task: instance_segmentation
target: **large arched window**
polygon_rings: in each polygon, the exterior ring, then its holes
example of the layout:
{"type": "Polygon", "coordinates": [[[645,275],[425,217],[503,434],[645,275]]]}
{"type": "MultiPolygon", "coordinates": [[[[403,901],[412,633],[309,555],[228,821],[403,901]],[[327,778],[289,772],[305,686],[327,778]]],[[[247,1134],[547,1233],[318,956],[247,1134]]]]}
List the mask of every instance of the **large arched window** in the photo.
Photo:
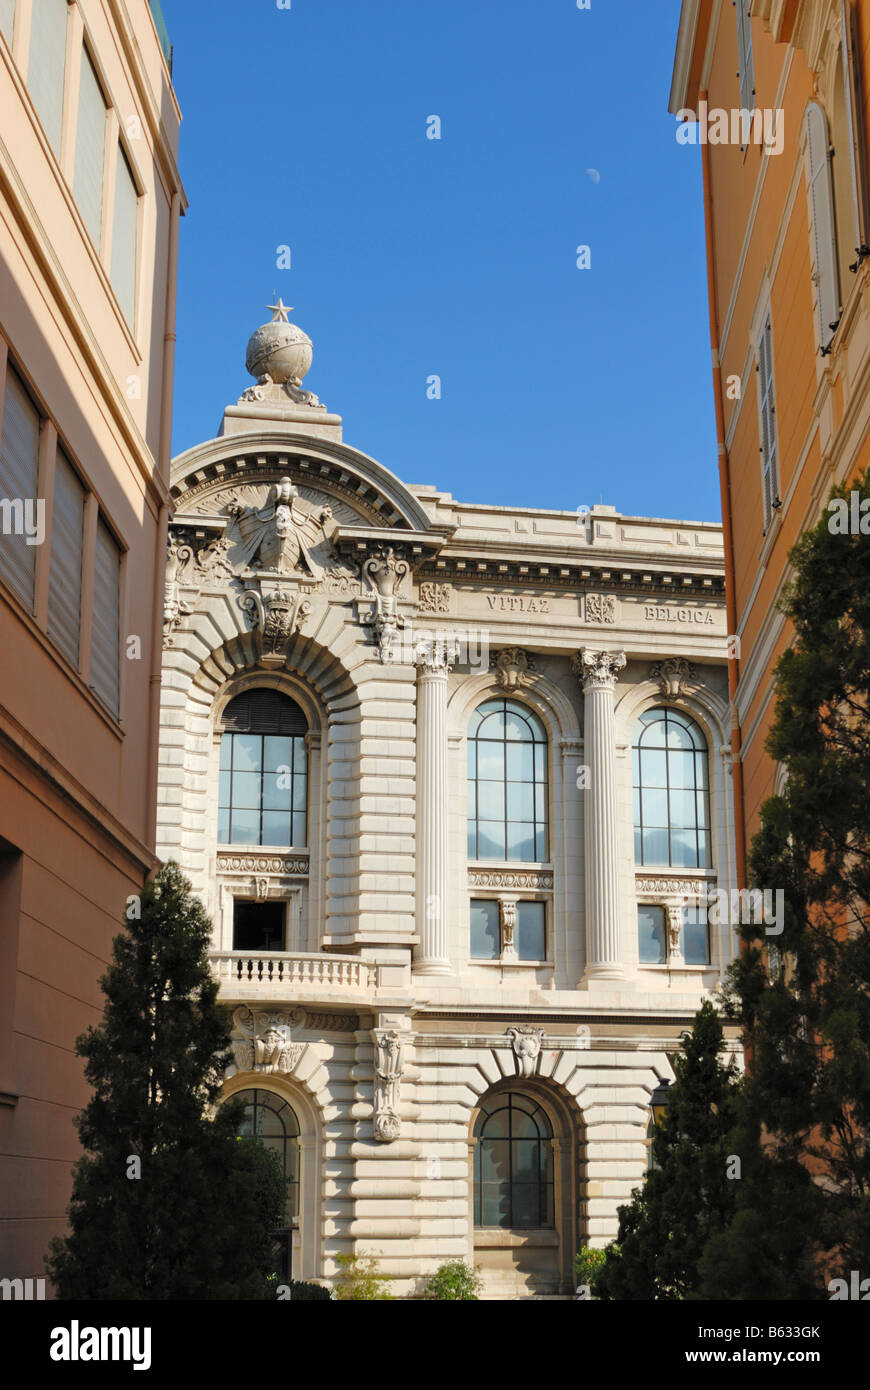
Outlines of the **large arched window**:
{"type": "Polygon", "coordinates": [[[277,1271],[280,1278],[289,1279],[292,1273],[291,1232],[298,1218],[299,1204],[299,1123],[293,1108],[278,1095],[267,1090],[252,1089],[239,1092],[234,1099],[240,1099],[246,1104],[238,1133],[241,1137],[254,1138],[277,1153],[287,1184],[287,1197],[284,1226],[273,1233],[277,1271]]]}
{"type": "Polygon", "coordinates": [[[258,688],[243,693],[231,701],[224,711],[221,743],[218,830],[218,843],[303,848],[306,844],[307,777],[306,720],[301,708],[290,698],[275,690],[258,688]]]}
{"type": "Polygon", "coordinates": [[[474,1127],[474,1226],[519,1229],[546,1229],[554,1226],[552,1125],[542,1107],[530,1097],[518,1091],[506,1091],[483,1100],[474,1127]]]}
{"type": "Polygon", "coordinates": [[[525,706],[507,699],[491,699],[480,705],[472,715],[468,733],[468,856],[472,859],[537,862],[547,860],[547,738],[542,722],[525,706]]]}
{"type": "Polygon", "coordinates": [[[685,714],[670,708],[652,708],[640,716],[633,749],[635,856],[637,864],[707,869],[711,864],[708,765],[706,741],[697,724],[685,714]]]}

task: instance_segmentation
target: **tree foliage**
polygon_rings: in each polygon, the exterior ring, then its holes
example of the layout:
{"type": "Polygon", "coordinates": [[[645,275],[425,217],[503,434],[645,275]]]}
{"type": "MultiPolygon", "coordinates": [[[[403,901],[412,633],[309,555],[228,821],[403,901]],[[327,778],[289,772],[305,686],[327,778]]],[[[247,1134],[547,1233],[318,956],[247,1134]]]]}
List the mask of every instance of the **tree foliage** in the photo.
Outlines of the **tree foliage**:
{"type": "Polygon", "coordinates": [[[229,1054],[230,1025],[227,1010],[217,1003],[217,985],[208,968],[210,921],[176,864],[167,864],[142,891],[140,915],[133,913],[113,943],[113,961],[100,983],[107,1000],[102,1020],[76,1041],[93,1094],[76,1122],[84,1151],[75,1168],[68,1235],[53,1242],[47,1267],[61,1299],[265,1299],[273,1263],[270,1230],[282,1222],[287,1187],[277,1157],[256,1141],[236,1138],[242,1106],[230,1103],[215,1108],[229,1054]]]}

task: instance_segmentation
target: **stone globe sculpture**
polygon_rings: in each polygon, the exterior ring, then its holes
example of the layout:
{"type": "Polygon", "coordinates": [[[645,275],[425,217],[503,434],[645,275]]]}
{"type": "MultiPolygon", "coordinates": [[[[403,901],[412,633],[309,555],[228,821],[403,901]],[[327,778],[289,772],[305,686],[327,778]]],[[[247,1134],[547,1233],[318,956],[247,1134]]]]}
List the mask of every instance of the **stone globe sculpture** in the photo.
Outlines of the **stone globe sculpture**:
{"type": "Polygon", "coordinates": [[[289,383],[297,387],[310,368],[313,357],[313,347],[310,338],[297,326],[289,322],[287,317],[291,306],[285,306],[279,297],[277,305],[269,305],[274,317],[270,322],[257,328],[249,340],[246,352],[246,367],[249,373],[259,381],[267,377],[277,384],[289,383]]]}

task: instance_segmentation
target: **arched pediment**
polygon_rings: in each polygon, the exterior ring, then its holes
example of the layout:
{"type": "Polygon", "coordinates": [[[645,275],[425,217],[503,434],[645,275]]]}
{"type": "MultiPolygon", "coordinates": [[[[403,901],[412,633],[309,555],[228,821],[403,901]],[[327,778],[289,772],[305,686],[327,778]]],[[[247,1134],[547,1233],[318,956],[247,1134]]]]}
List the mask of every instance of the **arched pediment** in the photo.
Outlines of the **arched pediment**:
{"type": "Polygon", "coordinates": [[[417,532],[428,532],[431,522],[422,504],[396,476],[373,459],[342,443],[317,439],[309,435],[288,433],[285,429],[265,429],[210,440],[183,453],[174,460],[171,472],[171,488],[176,521],[225,517],[228,505],[262,505],[271,486],[285,476],[290,478],[302,499],[317,507],[328,506],[338,525],[417,532]]]}

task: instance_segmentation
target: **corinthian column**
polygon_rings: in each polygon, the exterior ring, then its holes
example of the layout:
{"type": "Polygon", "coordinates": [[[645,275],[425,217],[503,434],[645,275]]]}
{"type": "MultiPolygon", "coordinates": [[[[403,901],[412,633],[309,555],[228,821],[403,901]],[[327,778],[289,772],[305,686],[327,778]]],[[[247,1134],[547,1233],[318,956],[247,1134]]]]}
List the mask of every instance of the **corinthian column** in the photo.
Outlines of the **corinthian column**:
{"type": "Polygon", "coordinates": [[[448,836],[448,778],[447,689],[448,673],[456,658],[456,644],[437,638],[418,643],[414,657],[418,670],[417,689],[417,927],[420,939],[414,969],[421,974],[452,974],[447,949],[448,836]]]}
{"type": "Polygon", "coordinates": [[[613,696],[617,674],[626,664],[625,653],[582,649],[575,661],[575,667],[584,689],[584,761],[589,768],[588,786],[584,794],[585,895],[587,956],[586,978],[615,979],[623,977],[619,932],[616,806],[616,771],[613,696]]]}

